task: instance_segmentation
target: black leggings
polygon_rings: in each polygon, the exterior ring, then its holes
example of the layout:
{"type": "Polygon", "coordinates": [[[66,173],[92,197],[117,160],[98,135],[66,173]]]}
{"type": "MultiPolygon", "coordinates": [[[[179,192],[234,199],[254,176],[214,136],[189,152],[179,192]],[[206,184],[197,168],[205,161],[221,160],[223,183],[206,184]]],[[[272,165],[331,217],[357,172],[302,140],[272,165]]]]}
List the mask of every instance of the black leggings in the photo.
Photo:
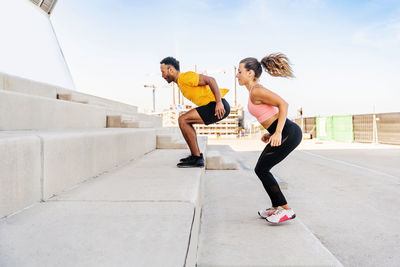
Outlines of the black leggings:
{"type": "MultiPolygon", "coordinates": [[[[272,167],[273,167],[280,162],[290,154],[300,143],[302,139],[302,132],[299,126],[290,120],[286,119],[284,127],[282,131],[282,140],[280,146],[272,147],[269,143],[264,149],[259,158],[256,166],[255,171],[262,183],[271,200],[273,208],[288,204],[284,196],[281,191],[279,186],[277,182],[270,171],[272,167]]],[[[272,135],[276,130],[278,120],[277,118],[267,130],[272,135]]]]}

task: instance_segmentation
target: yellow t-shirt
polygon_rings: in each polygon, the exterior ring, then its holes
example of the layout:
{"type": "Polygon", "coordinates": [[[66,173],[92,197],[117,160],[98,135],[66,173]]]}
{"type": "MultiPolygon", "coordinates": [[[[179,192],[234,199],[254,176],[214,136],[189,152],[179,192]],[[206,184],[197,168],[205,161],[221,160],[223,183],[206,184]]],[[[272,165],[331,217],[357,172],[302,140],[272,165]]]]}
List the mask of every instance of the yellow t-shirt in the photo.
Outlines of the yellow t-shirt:
{"type": "MultiPolygon", "coordinates": [[[[183,95],[189,100],[198,106],[206,105],[212,101],[216,101],[214,95],[212,91],[208,85],[200,86],[198,85],[199,81],[200,75],[194,72],[191,71],[183,73],[179,73],[177,81],[177,84],[183,95]]],[[[220,88],[221,98],[225,96],[230,89],[220,88]]]]}

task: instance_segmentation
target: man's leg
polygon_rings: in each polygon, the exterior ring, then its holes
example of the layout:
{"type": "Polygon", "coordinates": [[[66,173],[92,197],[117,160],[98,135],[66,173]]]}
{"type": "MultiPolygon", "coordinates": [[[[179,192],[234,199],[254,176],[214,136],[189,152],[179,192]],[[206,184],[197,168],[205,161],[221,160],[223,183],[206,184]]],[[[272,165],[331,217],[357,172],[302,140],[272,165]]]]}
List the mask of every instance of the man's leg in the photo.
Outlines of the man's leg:
{"type": "Polygon", "coordinates": [[[193,124],[204,124],[203,120],[202,119],[198,113],[196,109],[192,109],[179,117],[178,122],[179,122],[179,126],[192,154],[196,156],[200,156],[200,151],[198,145],[196,132],[193,126],[193,124]]]}

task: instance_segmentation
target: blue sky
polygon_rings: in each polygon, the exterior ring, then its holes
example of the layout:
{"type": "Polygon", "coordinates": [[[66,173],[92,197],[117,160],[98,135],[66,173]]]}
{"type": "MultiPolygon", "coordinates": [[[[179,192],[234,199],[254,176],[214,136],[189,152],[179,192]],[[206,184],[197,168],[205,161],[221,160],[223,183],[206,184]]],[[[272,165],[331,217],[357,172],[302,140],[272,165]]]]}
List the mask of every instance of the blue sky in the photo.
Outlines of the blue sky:
{"type": "MultiPolygon", "coordinates": [[[[295,117],[297,107],[303,106],[304,116],[370,113],[374,104],[377,112],[400,111],[395,99],[400,99],[400,45],[400,2],[392,0],[372,1],[284,0],[210,1],[206,0],[188,1],[181,0],[163,1],[141,1],[66,0],[58,2],[51,19],[78,90],[84,92],[118,100],[136,105],[143,109],[152,109],[152,93],[143,84],[167,85],[160,75],[159,61],[166,56],[174,56],[180,61],[182,71],[194,70],[194,65],[199,70],[225,70],[227,74],[213,73],[220,87],[233,88],[233,68],[241,59],[251,56],[259,59],[271,53],[284,52],[293,64],[296,79],[275,78],[263,73],[260,83],[283,97],[289,104],[289,117],[295,117]]],[[[158,111],[168,107],[172,100],[172,89],[162,87],[156,90],[156,104],[158,111]]],[[[238,102],[245,106],[247,102],[247,89],[238,86],[238,102]]],[[[233,90],[225,97],[233,104],[233,90]]]]}

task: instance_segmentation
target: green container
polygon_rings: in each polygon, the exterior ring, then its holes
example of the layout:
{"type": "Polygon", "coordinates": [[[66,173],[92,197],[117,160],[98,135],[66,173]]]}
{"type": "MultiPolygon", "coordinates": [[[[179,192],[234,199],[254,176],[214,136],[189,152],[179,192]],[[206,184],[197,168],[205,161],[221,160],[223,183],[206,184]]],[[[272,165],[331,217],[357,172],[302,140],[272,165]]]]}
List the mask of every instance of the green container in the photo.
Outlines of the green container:
{"type": "Polygon", "coordinates": [[[333,140],[343,142],[352,142],[354,138],[352,115],[346,115],[344,116],[340,116],[320,117],[316,117],[316,128],[317,138],[321,140],[333,140]]]}

